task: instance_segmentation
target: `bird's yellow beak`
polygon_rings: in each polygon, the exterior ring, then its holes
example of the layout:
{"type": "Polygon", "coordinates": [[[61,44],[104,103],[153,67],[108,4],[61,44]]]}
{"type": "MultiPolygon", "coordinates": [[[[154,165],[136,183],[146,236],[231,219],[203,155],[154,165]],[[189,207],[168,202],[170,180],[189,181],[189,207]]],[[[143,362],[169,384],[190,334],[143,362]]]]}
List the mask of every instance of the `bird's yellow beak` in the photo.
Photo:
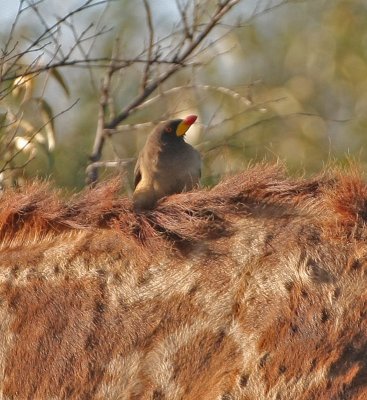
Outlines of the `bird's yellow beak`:
{"type": "Polygon", "coordinates": [[[197,117],[196,115],[191,115],[187,117],[177,126],[176,133],[177,136],[183,136],[194,122],[196,121],[197,117]]]}

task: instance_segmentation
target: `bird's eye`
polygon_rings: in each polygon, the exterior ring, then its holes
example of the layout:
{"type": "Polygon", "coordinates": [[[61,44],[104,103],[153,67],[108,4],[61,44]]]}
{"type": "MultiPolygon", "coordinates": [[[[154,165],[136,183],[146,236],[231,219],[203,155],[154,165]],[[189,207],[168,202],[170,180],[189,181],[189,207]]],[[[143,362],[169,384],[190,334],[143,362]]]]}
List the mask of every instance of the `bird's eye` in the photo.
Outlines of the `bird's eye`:
{"type": "Polygon", "coordinates": [[[167,131],[165,132],[171,133],[172,132],[172,128],[171,127],[167,127],[165,130],[167,131]]]}

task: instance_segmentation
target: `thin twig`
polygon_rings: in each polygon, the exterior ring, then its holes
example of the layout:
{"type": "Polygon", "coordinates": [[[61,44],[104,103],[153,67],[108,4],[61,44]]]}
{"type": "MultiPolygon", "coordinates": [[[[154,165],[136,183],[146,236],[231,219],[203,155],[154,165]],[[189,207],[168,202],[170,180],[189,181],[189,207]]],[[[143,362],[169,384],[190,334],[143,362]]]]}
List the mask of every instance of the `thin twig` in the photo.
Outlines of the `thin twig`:
{"type": "Polygon", "coordinates": [[[148,0],[143,0],[144,5],[146,13],[147,24],[149,29],[149,39],[147,52],[147,62],[146,62],[141,85],[142,91],[144,91],[147,85],[150,75],[150,69],[152,62],[152,55],[154,43],[154,29],[152,19],[152,15],[150,6],[148,0]]]}
{"type": "Polygon", "coordinates": [[[97,167],[98,168],[103,167],[108,168],[125,167],[136,161],[136,157],[131,157],[133,158],[120,159],[122,160],[99,161],[88,165],[87,170],[88,171],[89,169],[97,167]]]}
{"type": "MultiPolygon", "coordinates": [[[[86,9],[108,3],[113,0],[101,0],[97,2],[93,2],[93,0],[86,0],[84,4],[76,8],[57,20],[57,21],[42,32],[37,38],[32,41],[25,50],[15,55],[13,60],[8,67],[1,72],[6,77],[9,73],[24,55],[30,53],[36,46],[40,47],[42,42],[50,35],[52,38],[53,31],[63,24],[66,20],[77,14],[85,11],[86,9]]],[[[27,8],[32,8],[32,3],[31,5],[27,8]]],[[[26,9],[22,9],[21,12],[22,12],[26,9]]]]}
{"type": "MultiPolygon", "coordinates": [[[[193,40],[193,35],[190,28],[189,24],[187,20],[187,16],[185,8],[187,8],[188,4],[185,5],[185,7],[181,5],[180,0],[176,0],[176,5],[181,17],[181,21],[183,25],[183,27],[185,34],[185,39],[187,39],[191,41],[193,40]]],[[[194,23],[193,26],[195,26],[194,23]]]]}
{"type": "MultiPolygon", "coordinates": [[[[107,115],[108,108],[110,96],[110,87],[113,74],[115,70],[114,61],[115,53],[117,53],[119,44],[117,40],[114,47],[110,65],[103,79],[101,87],[101,93],[99,107],[96,136],[100,137],[104,136],[105,122],[107,115]]],[[[87,176],[91,178],[87,182],[88,184],[96,182],[96,178],[93,174],[98,170],[98,165],[94,163],[94,167],[88,169],[89,172],[87,176]]]]}
{"type": "Polygon", "coordinates": [[[64,58],[64,53],[63,55],[62,49],[59,43],[58,39],[53,31],[54,30],[49,30],[49,27],[46,21],[43,17],[38,8],[36,4],[32,3],[34,4],[30,4],[30,6],[34,12],[37,16],[39,20],[45,29],[45,30],[50,32],[50,35],[56,48],[58,48],[58,51],[55,53],[60,52],[61,57],[64,58]]]}
{"type": "MultiPolygon", "coordinates": [[[[114,71],[117,71],[139,63],[145,64],[149,61],[143,58],[121,59],[113,59],[106,57],[97,58],[77,59],[67,61],[63,60],[56,62],[42,65],[36,69],[30,70],[24,72],[11,74],[3,77],[3,82],[12,81],[20,77],[24,77],[28,75],[38,74],[56,68],[74,67],[73,66],[84,68],[105,68],[110,66],[110,62],[114,61],[114,71]]],[[[187,63],[168,60],[152,59],[150,64],[178,65],[184,67],[195,65],[202,65],[202,63],[187,63]]],[[[26,65],[21,64],[17,67],[20,69],[26,65]]]]}

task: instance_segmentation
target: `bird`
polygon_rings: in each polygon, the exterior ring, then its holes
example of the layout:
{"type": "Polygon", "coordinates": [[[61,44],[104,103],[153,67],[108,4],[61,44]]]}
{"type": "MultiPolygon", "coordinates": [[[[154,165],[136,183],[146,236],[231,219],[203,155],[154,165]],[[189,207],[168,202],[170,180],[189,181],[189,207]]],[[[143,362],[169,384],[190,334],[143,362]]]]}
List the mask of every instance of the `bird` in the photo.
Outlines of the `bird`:
{"type": "Polygon", "coordinates": [[[198,185],[201,175],[201,157],[200,153],[184,140],[185,134],[190,127],[197,119],[197,115],[190,115],[183,119],[174,119],[161,124],[149,135],[145,144],[139,155],[134,171],[134,182],[133,205],[134,210],[149,210],[153,209],[159,199],[172,194],[191,190],[198,185]]]}

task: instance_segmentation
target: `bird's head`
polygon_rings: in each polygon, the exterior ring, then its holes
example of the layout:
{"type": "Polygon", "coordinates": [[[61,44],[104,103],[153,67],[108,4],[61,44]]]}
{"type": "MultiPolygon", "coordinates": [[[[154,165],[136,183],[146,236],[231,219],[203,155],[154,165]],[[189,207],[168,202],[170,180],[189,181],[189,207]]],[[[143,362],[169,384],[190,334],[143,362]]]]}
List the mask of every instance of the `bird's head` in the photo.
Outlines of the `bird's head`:
{"type": "Polygon", "coordinates": [[[176,136],[177,137],[183,137],[192,124],[196,121],[197,117],[196,115],[190,115],[183,119],[179,119],[171,120],[164,124],[162,128],[163,132],[163,133],[176,136]]]}

